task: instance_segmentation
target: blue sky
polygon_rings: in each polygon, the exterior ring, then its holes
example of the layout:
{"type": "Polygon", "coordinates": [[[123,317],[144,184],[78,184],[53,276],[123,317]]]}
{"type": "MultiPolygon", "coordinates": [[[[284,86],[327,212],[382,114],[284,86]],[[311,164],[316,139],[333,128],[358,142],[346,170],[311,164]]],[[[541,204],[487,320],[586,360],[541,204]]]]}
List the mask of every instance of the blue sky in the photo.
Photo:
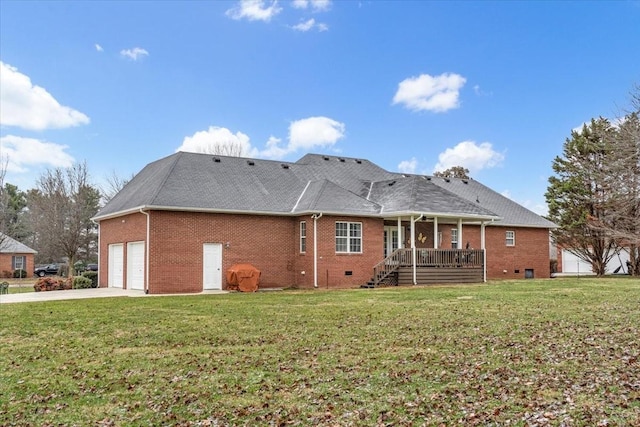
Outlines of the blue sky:
{"type": "Polygon", "coordinates": [[[133,2],[129,1],[27,2],[0,0],[0,153],[8,164],[7,181],[27,190],[44,170],[86,160],[94,182],[100,186],[110,174],[128,177],[151,162],[180,150],[205,152],[209,144],[236,144],[250,157],[295,161],[307,152],[334,154],[368,159],[389,170],[424,174],[455,165],[467,166],[475,179],[539,213],[546,213],[544,198],[552,163],[572,129],[596,116],[616,117],[628,102],[628,95],[634,84],[640,84],[640,2],[501,2],[266,1],[133,2]]]}

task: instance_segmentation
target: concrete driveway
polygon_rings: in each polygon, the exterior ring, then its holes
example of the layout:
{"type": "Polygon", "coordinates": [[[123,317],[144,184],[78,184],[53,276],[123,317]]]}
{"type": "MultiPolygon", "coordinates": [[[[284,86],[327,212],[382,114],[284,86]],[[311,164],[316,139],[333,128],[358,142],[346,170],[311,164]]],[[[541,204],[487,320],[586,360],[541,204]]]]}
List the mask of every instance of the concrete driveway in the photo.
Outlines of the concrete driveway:
{"type": "MultiPolygon", "coordinates": [[[[176,296],[176,294],[148,295],[142,291],[136,290],[129,290],[114,288],[93,288],[91,289],[63,290],[59,291],[33,292],[0,295],[0,304],[8,303],[31,302],[95,298],[118,297],[142,297],[165,296],[176,296]]],[[[180,295],[190,295],[217,294],[228,293],[225,291],[206,291],[199,294],[177,294],[180,295]]]]}

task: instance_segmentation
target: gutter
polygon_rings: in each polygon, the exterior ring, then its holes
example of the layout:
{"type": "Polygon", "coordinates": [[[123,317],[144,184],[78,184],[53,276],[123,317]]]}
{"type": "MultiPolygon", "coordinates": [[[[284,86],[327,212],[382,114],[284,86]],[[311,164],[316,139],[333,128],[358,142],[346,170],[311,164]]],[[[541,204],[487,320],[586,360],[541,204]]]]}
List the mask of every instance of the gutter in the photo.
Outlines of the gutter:
{"type": "Polygon", "coordinates": [[[149,293],[149,267],[150,241],[149,243],[150,235],[150,214],[142,209],[138,211],[146,216],[146,233],[145,256],[145,274],[144,293],[147,294],[149,293]]]}

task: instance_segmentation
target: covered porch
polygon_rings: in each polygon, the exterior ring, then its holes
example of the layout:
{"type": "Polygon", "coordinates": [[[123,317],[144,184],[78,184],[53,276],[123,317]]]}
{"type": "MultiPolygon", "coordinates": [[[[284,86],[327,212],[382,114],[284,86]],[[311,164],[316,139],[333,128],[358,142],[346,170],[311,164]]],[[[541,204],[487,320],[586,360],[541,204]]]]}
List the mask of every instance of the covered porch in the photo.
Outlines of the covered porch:
{"type": "Polygon", "coordinates": [[[410,214],[385,219],[383,259],[374,266],[372,280],[367,284],[371,287],[386,285],[409,285],[447,283],[481,283],[486,281],[485,225],[495,218],[477,215],[467,215],[455,217],[435,214],[410,214]],[[475,242],[481,248],[473,248],[464,236],[465,228],[469,226],[475,227],[475,242]],[[446,236],[443,242],[443,230],[446,236]]]}
{"type": "Polygon", "coordinates": [[[395,250],[386,258],[374,267],[373,282],[374,287],[382,285],[402,285],[448,283],[480,283],[485,281],[485,270],[484,261],[486,252],[482,249],[423,249],[401,248],[395,250]]]}

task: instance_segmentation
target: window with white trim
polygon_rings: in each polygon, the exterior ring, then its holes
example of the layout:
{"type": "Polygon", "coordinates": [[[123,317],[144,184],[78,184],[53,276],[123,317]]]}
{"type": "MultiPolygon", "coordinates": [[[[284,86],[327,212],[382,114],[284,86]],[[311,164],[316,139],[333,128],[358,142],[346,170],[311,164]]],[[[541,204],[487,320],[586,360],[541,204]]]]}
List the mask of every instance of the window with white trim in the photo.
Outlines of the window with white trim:
{"type": "Polygon", "coordinates": [[[18,270],[20,269],[25,270],[26,268],[26,256],[13,256],[12,258],[13,270],[18,270]]]}
{"type": "Polygon", "coordinates": [[[306,222],[301,220],[300,225],[300,252],[305,254],[306,250],[306,222]]]}
{"type": "Polygon", "coordinates": [[[336,222],[335,230],[336,240],[336,253],[362,253],[362,223],[356,222],[336,222]]]}
{"type": "Polygon", "coordinates": [[[458,248],[458,229],[451,229],[451,247],[454,249],[458,248]]]}
{"type": "Polygon", "coordinates": [[[515,246],[515,231],[506,231],[506,246],[515,246]]]}

